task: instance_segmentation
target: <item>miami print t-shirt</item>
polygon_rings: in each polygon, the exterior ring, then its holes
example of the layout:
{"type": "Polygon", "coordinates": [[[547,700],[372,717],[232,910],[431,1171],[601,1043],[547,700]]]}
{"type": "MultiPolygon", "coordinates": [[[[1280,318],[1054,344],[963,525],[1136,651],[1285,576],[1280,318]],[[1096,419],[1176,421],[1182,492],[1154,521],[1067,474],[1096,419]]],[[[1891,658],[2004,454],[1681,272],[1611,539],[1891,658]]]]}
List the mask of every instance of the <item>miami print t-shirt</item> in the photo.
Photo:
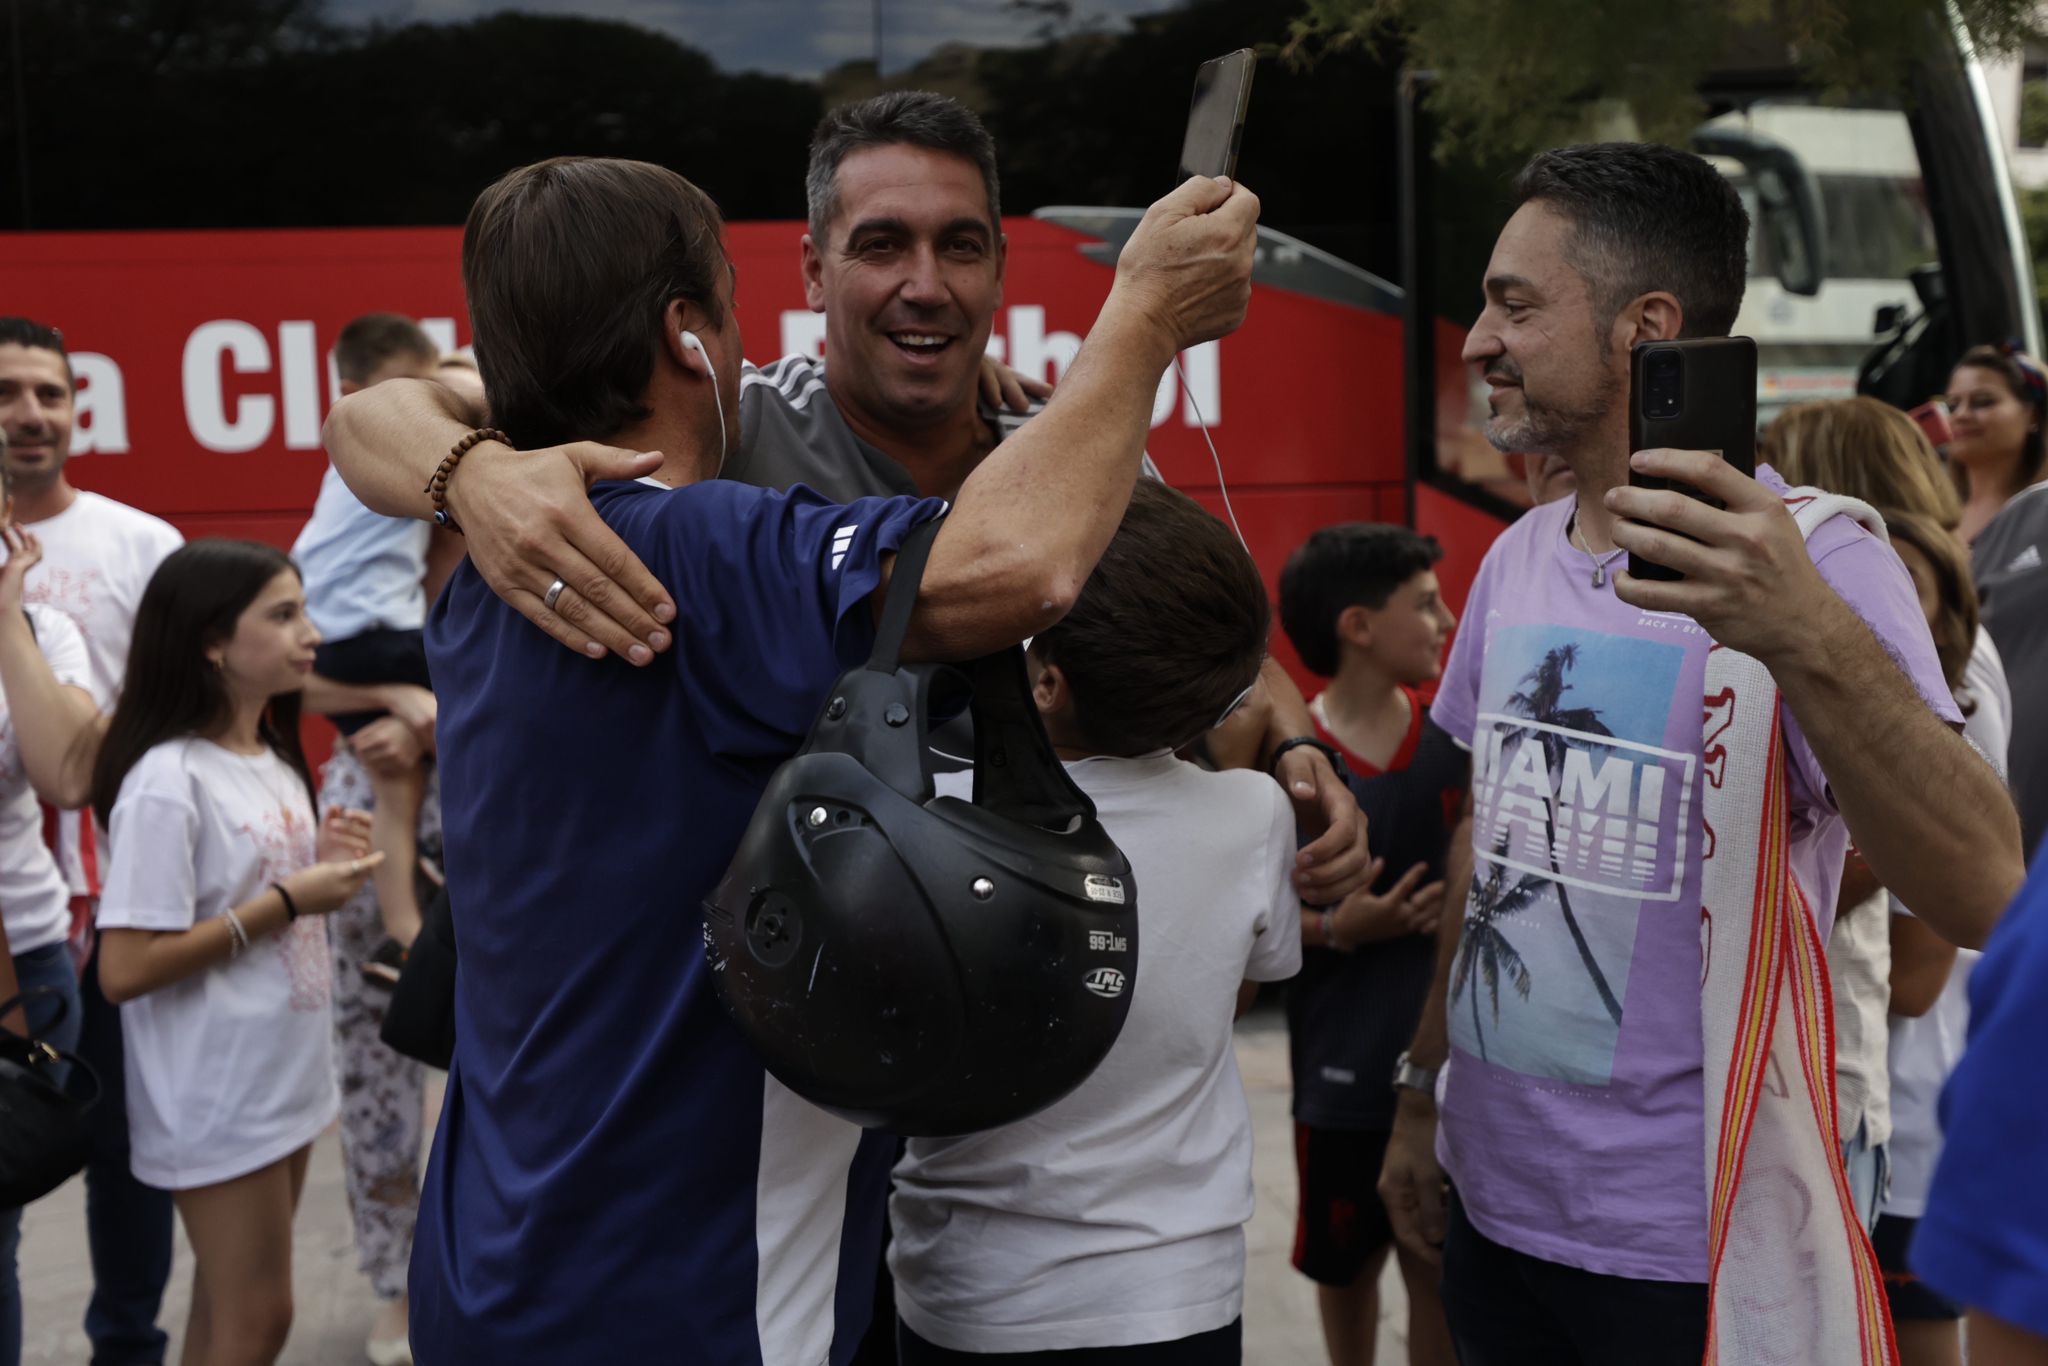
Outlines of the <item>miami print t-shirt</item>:
{"type": "MultiPolygon", "coordinates": [[[[1702,963],[1703,723],[1716,709],[1703,690],[1710,636],[1689,617],[1637,610],[1591,582],[1592,561],[1567,539],[1572,499],[1533,510],[1500,536],[1480,567],[1432,716],[1472,753],[1473,875],[1447,1006],[1453,1050],[1439,1133],[1440,1154],[1474,1225],[1490,1239],[1540,1258],[1614,1276],[1701,1283],[1707,1279],[1700,981],[1702,963]]],[[[1845,517],[1818,527],[1807,546],[1824,579],[1857,611],[1943,719],[1959,722],[1908,574],[1888,546],[1845,517]]],[[[1848,838],[1814,756],[1785,707],[1792,817],[1791,867],[1826,940],[1848,838]]],[[[1767,468],[1759,477],[1780,493],[1785,488],[1767,468]]]]}
{"type": "MultiPolygon", "coordinates": [[[[183,1189],[216,1183],[259,1169],[309,1143],[337,1114],[339,1101],[332,1059],[331,966],[324,918],[306,914],[277,932],[257,937],[245,953],[122,1004],[132,1165],[138,1180],[164,1189],[183,1189]]],[[[316,826],[309,795],[298,775],[275,754],[243,755],[197,738],[166,742],[150,750],[125,777],[111,816],[107,880],[98,916],[99,928],[183,931],[241,905],[315,860],[316,826]]]]}

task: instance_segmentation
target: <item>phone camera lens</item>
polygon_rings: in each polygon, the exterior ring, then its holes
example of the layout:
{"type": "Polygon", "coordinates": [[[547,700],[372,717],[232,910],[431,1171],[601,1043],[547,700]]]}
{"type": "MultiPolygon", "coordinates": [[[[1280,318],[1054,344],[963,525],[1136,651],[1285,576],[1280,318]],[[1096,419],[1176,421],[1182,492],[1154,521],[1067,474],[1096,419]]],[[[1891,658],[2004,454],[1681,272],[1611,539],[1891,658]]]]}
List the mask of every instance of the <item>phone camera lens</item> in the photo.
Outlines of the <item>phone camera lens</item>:
{"type": "Polygon", "coordinates": [[[1643,412],[1649,419],[1662,420],[1677,416],[1682,407],[1683,383],[1683,354],[1676,350],[1667,349],[1652,352],[1646,359],[1644,367],[1645,385],[1643,412]]]}

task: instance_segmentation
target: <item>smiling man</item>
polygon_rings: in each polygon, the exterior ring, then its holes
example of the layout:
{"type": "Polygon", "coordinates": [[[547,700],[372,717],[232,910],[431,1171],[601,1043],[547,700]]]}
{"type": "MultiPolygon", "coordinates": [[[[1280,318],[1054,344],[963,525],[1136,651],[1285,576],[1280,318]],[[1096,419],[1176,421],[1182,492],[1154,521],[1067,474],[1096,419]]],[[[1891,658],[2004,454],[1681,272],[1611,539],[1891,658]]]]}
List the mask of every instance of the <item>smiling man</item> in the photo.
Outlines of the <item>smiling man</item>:
{"type": "MultiPolygon", "coordinates": [[[[1005,253],[994,141],[975,113],[949,95],[901,90],[833,109],[813,133],[806,183],[809,229],[800,246],[807,304],[827,318],[825,357],[788,356],[764,368],[743,365],[739,379],[739,438],[721,477],[782,491],[800,483],[840,502],[867,496],[951,496],[1003,437],[995,409],[983,403],[983,357],[1002,294],[1005,253]]],[[[567,646],[602,657],[609,649],[644,667],[670,644],[668,594],[592,511],[584,489],[591,480],[643,476],[658,464],[656,457],[580,441],[522,455],[488,440],[464,458],[446,492],[478,572],[508,603],[567,646]]],[[[419,516],[419,492],[451,445],[480,420],[436,384],[395,380],[337,405],[323,434],[336,468],[365,504],[388,515],[419,516]]],[[[1274,704],[1264,745],[1309,837],[1296,881],[1307,901],[1333,905],[1367,876],[1366,832],[1351,793],[1318,743],[1304,700],[1282,669],[1269,660],[1262,678],[1274,704]]]]}
{"type": "Polygon", "coordinates": [[[982,360],[1001,299],[1005,256],[994,145],[978,118],[955,100],[926,92],[900,92],[842,107],[825,116],[813,139],[806,182],[809,228],[800,245],[806,304],[827,317],[824,362],[794,356],[743,378],[742,447],[729,476],[770,485],[804,482],[823,489],[857,478],[880,483],[891,492],[950,493],[1000,437],[992,416],[977,403],[982,360]]]}
{"type": "Polygon", "coordinates": [[[1995,774],[1963,741],[1909,577],[1887,544],[1823,498],[1793,496],[1767,467],[1753,480],[1708,452],[1629,450],[1628,374],[1634,344],[1728,334],[1742,301],[1749,222],[1734,187],[1698,156],[1670,148],[1612,142],[1539,154],[1515,181],[1517,209],[1498,237],[1465,353],[1491,385],[1491,442],[1570,469],[1576,492],[1528,512],[1498,538],[1479,569],[1431,716],[1472,758],[1471,802],[1451,849],[1435,986],[1397,1078],[1397,1110],[1380,1186],[1398,1235],[1418,1255],[1441,1258],[1444,1307],[1464,1366],[1693,1366],[1714,1339],[1719,1361],[1864,1362],[1883,1331],[1856,1316],[1882,1300],[1867,1242],[1848,1217],[1824,1069],[1793,1056],[1788,1035],[1826,1039],[1824,943],[1851,837],[1884,883],[1956,943],[1978,944],[2023,876],[2016,818],[1995,774]],[[1718,502],[1628,486],[1630,468],[1690,484],[1718,502]],[[1628,550],[1681,571],[1682,582],[1639,581],[1625,571],[1628,550]],[[1767,957],[1773,968],[1750,985],[1727,968],[1767,957]],[[1454,1053],[1440,1105],[1435,1072],[1454,1053]]]}

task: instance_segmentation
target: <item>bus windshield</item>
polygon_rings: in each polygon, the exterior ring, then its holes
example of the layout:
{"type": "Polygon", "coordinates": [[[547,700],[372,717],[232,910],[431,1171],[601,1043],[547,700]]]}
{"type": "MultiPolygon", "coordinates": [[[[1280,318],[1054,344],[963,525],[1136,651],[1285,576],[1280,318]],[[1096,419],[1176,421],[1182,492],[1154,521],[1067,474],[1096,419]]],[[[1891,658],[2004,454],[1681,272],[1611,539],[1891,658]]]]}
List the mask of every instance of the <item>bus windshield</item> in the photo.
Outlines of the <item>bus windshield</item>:
{"type": "Polygon", "coordinates": [[[1896,109],[1825,107],[1812,103],[1761,101],[1709,121],[1708,130],[1738,128],[1753,140],[1788,151],[1813,181],[1822,224],[1817,291],[1807,296],[1787,288],[1780,278],[1782,245],[1747,167],[1731,158],[1713,158],[1742,193],[1752,219],[1748,291],[1734,330],[1757,339],[1759,354],[1759,421],[1766,422],[1786,405],[1855,394],[1858,368],[1871,349],[1917,303],[1909,273],[1939,260],[1921,167],[1906,118],[1896,109]]]}

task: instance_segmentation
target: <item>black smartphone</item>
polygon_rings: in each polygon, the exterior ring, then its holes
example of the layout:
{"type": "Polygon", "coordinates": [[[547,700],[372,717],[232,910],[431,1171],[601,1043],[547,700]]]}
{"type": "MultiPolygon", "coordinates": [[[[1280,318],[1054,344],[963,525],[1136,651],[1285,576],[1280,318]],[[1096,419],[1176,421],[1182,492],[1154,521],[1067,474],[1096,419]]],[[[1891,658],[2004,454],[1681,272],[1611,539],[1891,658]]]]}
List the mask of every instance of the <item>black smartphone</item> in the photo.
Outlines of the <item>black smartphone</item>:
{"type": "MultiPolygon", "coordinates": [[[[1629,438],[1631,451],[1659,448],[1711,451],[1746,475],[1755,476],[1757,353],[1754,341],[1746,336],[1642,343],[1632,349],[1629,438]]],[[[1631,553],[1628,572],[1638,578],[1670,581],[1684,577],[1675,571],[1631,553]]],[[[1637,473],[1631,467],[1629,484],[1643,488],[1672,488],[1719,505],[1687,484],[1637,473]]]]}
{"type": "Polygon", "coordinates": [[[1198,68],[1176,184],[1193,176],[1234,176],[1257,56],[1249,47],[1206,62],[1198,68]]]}

